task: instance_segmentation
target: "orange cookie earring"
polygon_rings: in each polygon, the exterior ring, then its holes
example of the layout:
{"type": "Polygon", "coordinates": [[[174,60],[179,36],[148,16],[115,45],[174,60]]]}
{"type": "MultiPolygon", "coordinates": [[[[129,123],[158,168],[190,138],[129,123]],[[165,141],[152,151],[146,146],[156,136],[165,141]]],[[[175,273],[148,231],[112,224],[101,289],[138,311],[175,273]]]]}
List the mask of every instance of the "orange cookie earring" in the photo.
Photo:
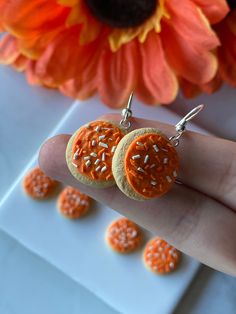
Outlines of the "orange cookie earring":
{"type": "MultiPolygon", "coordinates": [[[[113,175],[118,186],[121,191],[130,198],[136,200],[145,200],[161,196],[168,192],[177,178],[179,167],[179,157],[175,147],[179,146],[179,139],[186,129],[186,124],[203,109],[203,105],[199,105],[191,111],[175,126],[176,134],[169,138],[159,130],[155,128],[143,128],[132,131],[123,137],[119,143],[113,157],[112,166],[113,175]]],[[[130,127],[129,118],[133,115],[130,106],[126,109],[128,114],[122,123],[130,127]]]]}
{"type": "MultiPolygon", "coordinates": [[[[130,123],[128,120],[128,111],[126,108],[124,113],[122,111],[122,119],[120,122],[108,121],[101,121],[99,120],[93,121],[79,128],[70,139],[66,151],[66,159],[68,167],[72,175],[79,181],[84,184],[97,188],[103,188],[111,186],[115,184],[115,181],[112,172],[112,161],[116,148],[120,141],[126,133],[126,129],[130,127],[130,123]]],[[[132,93],[128,102],[128,107],[130,106],[132,98],[132,93]]]]}

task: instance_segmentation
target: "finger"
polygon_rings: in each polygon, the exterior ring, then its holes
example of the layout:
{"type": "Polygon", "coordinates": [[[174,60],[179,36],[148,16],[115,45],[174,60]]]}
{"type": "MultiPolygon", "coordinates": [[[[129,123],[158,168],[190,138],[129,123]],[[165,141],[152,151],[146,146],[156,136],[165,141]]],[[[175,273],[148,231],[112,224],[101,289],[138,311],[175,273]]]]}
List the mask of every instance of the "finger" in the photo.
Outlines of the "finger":
{"type": "Polygon", "coordinates": [[[232,274],[236,275],[236,244],[233,240],[236,235],[236,215],[221,204],[210,198],[183,185],[175,185],[171,191],[165,196],[159,199],[144,202],[140,202],[129,199],[115,187],[104,189],[96,189],[80,184],[71,174],[68,169],[65,158],[65,152],[67,143],[70,137],[69,135],[63,135],[52,138],[43,145],[40,152],[39,162],[40,166],[45,173],[69,185],[75,186],[95,199],[118,211],[145,228],[159,235],[184,252],[217,269],[232,274]]]}
{"type": "MultiPolygon", "coordinates": [[[[216,199],[223,203],[229,207],[236,210],[236,143],[234,142],[210,136],[203,135],[195,132],[186,131],[186,133],[181,137],[179,146],[176,148],[180,156],[180,162],[181,168],[178,177],[183,183],[216,199]]],[[[132,122],[132,128],[134,129],[146,127],[152,127],[160,129],[163,132],[169,137],[175,134],[175,127],[155,121],[134,118],[132,122]]],[[[107,115],[103,118],[120,120],[120,115],[107,115]]]]}

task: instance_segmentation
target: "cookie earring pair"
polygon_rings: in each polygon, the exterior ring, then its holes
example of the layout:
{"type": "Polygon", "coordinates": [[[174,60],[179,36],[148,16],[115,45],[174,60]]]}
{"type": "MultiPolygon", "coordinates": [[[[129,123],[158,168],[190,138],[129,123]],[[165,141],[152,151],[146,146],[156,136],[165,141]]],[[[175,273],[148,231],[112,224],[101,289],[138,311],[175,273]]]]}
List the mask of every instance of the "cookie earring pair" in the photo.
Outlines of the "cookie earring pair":
{"type": "Polygon", "coordinates": [[[111,186],[116,183],[120,190],[130,198],[137,200],[146,200],[161,196],[168,192],[176,179],[179,168],[179,157],[175,148],[179,143],[179,139],[186,129],[187,122],[197,115],[203,109],[203,105],[199,105],[191,111],[175,126],[176,134],[169,138],[159,130],[155,128],[142,128],[134,130],[128,133],[131,126],[130,118],[132,117],[131,105],[133,94],[131,94],[126,108],[122,110],[122,118],[120,122],[95,120],[78,129],[71,138],[68,144],[66,152],[66,158],[69,169],[72,174],[76,179],[84,184],[97,188],[103,188],[111,186]]]}

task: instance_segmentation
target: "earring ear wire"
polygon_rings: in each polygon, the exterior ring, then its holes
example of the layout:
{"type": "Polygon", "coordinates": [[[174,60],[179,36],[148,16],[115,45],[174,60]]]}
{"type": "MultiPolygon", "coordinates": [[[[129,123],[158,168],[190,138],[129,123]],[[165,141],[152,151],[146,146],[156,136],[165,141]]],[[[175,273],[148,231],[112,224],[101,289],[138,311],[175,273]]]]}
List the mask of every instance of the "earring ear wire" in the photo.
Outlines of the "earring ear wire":
{"type": "Polygon", "coordinates": [[[128,130],[130,128],[131,124],[131,122],[129,121],[132,116],[132,112],[131,107],[134,94],[134,92],[132,91],[129,97],[128,102],[126,108],[123,109],[121,113],[122,118],[120,122],[120,124],[124,129],[128,130]]]}

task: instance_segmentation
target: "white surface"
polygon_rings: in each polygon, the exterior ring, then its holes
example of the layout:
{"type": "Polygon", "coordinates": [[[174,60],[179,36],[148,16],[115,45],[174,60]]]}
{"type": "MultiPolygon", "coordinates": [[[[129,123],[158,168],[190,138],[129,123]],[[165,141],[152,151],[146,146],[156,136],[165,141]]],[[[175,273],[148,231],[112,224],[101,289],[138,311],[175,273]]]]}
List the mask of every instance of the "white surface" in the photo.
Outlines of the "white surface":
{"type": "Polygon", "coordinates": [[[0,183],[0,200],[9,186],[13,183],[16,177],[32,156],[42,142],[68,109],[72,100],[64,97],[58,93],[51,90],[29,86],[25,81],[24,76],[8,68],[0,67],[0,183]]]}
{"type": "Polygon", "coordinates": [[[0,231],[0,313],[3,314],[118,314],[118,313],[96,297],[90,292],[54,267],[31,252],[23,247],[20,243],[9,237],[4,232],[0,231]]]}
{"type": "MultiPolygon", "coordinates": [[[[63,314],[67,313],[74,314],[80,313],[113,314],[118,313],[109,307],[90,292],[54,267],[28,251],[24,247],[1,231],[0,238],[0,314],[42,314],[63,314]]],[[[0,199],[9,188],[42,142],[58,121],[69,108],[72,100],[64,97],[58,92],[42,88],[29,86],[26,82],[24,76],[6,67],[0,66],[0,177],[0,199]],[[17,162],[12,152],[12,144],[17,137],[17,162]]]]}
{"type": "MultiPolygon", "coordinates": [[[[186,256],[181,268],[171,276],[165,277],[157,277],[145,270],[141,262],[141,251],[129,256],[118,256],[111,252],[104,244],[103,235],[106,227],[111,220],[119,215],[99,204],[88,217],[76,222],[67,221],[57,214],[55,207],[55,200],[41,203],[32,201],[24,195],[21,190],[20,177],[2,202],[2,209],[0,214],[1,222],[1,228],[16,238],[28,248],[42,257],[85,286],[108,303],[123,313],[144,313],[148,308],[148,313],[170,313],[176,304],[195,273],[199,264],[186,256]]],[[[56,133],[72,132],[82,124],[108,111],[105,107],[90,101],[89,105],[83,105],[83,112],[80,104],[74,105],[63,119],[56,133]]],[[[143,114],[143,106],[135,105],[137,116],[157,118],[170,123],[176,123],[179,118],[163,108],[146,108],[143,114]]]]}

